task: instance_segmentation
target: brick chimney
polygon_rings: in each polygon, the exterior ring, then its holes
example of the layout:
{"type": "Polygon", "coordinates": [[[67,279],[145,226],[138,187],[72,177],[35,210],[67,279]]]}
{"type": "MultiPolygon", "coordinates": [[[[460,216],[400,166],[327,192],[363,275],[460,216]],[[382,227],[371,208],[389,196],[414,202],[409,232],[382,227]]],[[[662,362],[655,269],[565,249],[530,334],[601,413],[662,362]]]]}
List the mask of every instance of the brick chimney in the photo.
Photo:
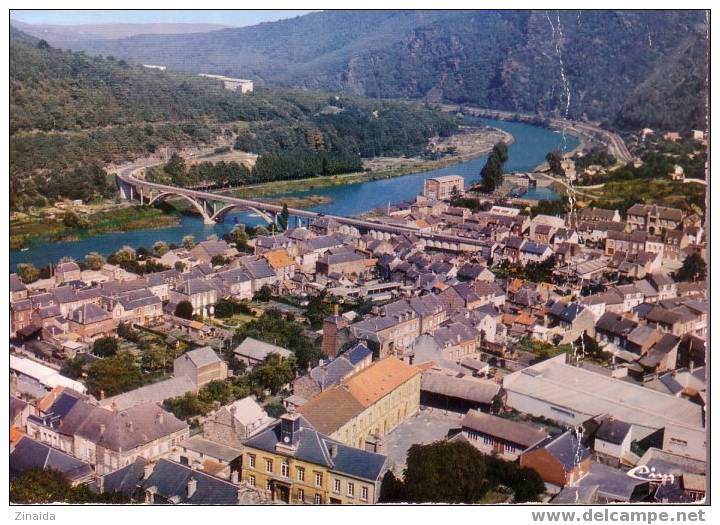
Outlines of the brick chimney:
{"type": "Polygon", "coordinates": [[[348,325],[348,321],[343,317],[339,315],[339,307],[335,303],[333,316],[325,318],[323,325],[323,336],[321,349],[323,354],[329,358],[334,358],[339,350],[338,345],[338,333],[348,325]]]}

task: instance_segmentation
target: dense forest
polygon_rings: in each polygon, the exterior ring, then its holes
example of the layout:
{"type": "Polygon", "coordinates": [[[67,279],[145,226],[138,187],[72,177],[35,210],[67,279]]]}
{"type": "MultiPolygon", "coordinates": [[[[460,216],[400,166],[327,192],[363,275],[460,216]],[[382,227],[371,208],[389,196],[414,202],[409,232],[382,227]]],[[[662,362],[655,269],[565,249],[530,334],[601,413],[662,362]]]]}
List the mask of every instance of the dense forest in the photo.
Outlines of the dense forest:
{"type": "Polygon", "coordinates": [[[83,40],[64,44],[93,54],[114,55],[136,63],[159,63],[178,70],[254,78],[258,83],[347,92],[377,97],[406,97],[477,105],[490,108],[549,114],[564,111],[569,90],[569,117],[586,118],[622,129],[635,130],[646,127],[669,130],[704,127],[708,58],[708,22],[703,11],[663,10],[648,11],[572,10],[376,11],[330,10],[260,25],[187,35],[140,35],[114,40],[83,40]]]}
{"type": "MultiPolygon", "coordinates": [[[[14,30],[10,56],[11,142],[11,208],[21,210],[31,206],[43,206],[63,197],[88,201],[113,195],[115,189],[111,178],[104,175],[103,166],[185,146],[211,144],[220,136],[236,141],[235,148],[262,154],[254,172],[257,180],[341,173],[361,169],[360,157],[380,155],[413,155],[421,152],[430,137],[447,135],[458,129],[454,119],[422,104],[376,100],[350,95],[335,96],[294,90],[260,88],[245,96],[225,90],[217,81],[181,73],[151,70],[111,57],[89,57],[83,53],[63,51],[14,30]]],[[[203,174],[195,171],[198,181],[203,174]]]]}

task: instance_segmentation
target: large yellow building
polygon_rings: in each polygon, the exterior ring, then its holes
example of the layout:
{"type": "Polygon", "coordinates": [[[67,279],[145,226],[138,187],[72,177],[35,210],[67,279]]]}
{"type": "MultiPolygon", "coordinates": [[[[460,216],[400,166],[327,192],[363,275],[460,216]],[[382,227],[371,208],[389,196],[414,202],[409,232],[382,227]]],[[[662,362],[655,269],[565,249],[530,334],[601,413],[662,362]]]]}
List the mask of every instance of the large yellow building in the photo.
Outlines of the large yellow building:
{"type": "Polygon", "coordinates": [[[370,504],[377,502],[382,478],[387,468],[387,458],[383,455],[347,446],[314,430],[299,413],[283,415],[278,423],[245,442],[242,461],[242,480],[263,491],[271,500],[294,504],[370,504]]]}
{"type": "Polygon", "coordinates": [[[379,361],[344,380],[339,384],[319,394],[300,407],[298,411],[316,430],[352,447],[372,449],[381,437],[389,433],[402,422],[416,413],[419,409],[421,376],[420,370],[401,361],[394,357],[388,357],[379,361]]]}

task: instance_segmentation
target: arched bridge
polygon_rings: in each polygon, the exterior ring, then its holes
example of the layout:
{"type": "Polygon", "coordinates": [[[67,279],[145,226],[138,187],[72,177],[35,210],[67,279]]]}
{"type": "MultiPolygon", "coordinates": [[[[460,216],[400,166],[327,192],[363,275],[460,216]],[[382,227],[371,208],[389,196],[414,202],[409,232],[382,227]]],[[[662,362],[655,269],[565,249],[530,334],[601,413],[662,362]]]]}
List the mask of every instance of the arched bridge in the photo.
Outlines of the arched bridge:
{"type": "MultiPolygon", "coordinates": [[[[178,197],[187,200],[202,217],[206,225],[222,221],[228,212],[234,209],[244,209],[253,211],[268,222],[277,224],[277,219],[282,210],[282,206],[265,202],[239,198],[221,194],[182,188],[149,182],[134,176],[135,172],[149,166],[145,164],[128,166],[119,170],[116,174],[121,197],[127,199],[137,199],[146,204],[151,205],[164,201],[165,199],[178,197]]],[[[386,224],[364,219],[324,214],[308,210],[288,208],[290,215],[307,219],[314,219],[325,217],[339,223],[341,232],[353,235],[366,234],[379,239],[389,239],[392,235],[411,234],[420,239],[422,244],[429,248],[452,251],[476,251],[486,245],[482,240],[430,232],[422,232],[409,227],[386,224]]]]}

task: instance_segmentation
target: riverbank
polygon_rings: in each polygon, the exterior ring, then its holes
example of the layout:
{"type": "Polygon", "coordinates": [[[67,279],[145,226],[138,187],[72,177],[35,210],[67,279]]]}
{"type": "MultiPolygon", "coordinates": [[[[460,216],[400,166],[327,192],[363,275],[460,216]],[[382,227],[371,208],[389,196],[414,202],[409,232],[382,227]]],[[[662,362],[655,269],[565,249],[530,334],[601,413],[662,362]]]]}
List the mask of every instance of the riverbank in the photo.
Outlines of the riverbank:
{"type": "MultiPolygon", "coordinates": [[[[218,191],[241,198],[256,198],[265,196],[309,191],[317,189],[389,179],[417,173],[422,173],[463,163],[488,154],[496,143],[502,140],[509,145],[513,144],[514,138],[509,132],[495,128],[465,128],[460,133],[436,141],[433,145],[434,150],[440,154],[447,152],[440,158],[433,160],[420,157],[381,157],[365,160],[363,164],[367,171],[337,175],[323,176],[285,181],[275,181],[218,191]]],[[[313,195],[309,197],[321,197],[313,195]]]]}
{"type": "Polygon", "coordinates": [[[10,249],[21,249],[38,240],[45,240],[49,242],[61,242],[74,241],[113,232],[124,232],[137,230],[156,229],[177,226],[182,222],[178,214],[169,214],[160,209],[129,204],[124,206],[116,204],[104,209],[79,216],[88,222],[88,226],[84,228],[66,226],[61,216],[47,214],[18,214],[10,220],[10,249]]]}

